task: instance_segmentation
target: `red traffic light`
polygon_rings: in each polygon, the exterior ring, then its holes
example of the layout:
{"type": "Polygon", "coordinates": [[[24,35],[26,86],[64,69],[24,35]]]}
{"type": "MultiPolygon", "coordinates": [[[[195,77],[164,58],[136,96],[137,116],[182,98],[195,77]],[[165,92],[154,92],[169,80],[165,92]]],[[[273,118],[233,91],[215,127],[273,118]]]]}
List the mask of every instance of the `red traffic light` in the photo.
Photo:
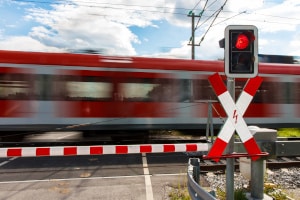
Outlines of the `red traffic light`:
{"type": "Polygon", "coordinates": [[[225,57],[224,61],[225,73],[227,77],[238,78],[250,78],[255,77],[258,73],[258,61],[257,57],[258,47],[258,40],[257,42],[258,35],[258,31],[256,27],[251,25],[230,25],[225,28],[225,57]]]}
{"type": "Polygon", "coordinates": [[[248,46],[250,42],[247,36],[243,33],[242,33],[238,35],[237,38],[235,46],[237,49],[242,50],[248,47],[248,46]]]}

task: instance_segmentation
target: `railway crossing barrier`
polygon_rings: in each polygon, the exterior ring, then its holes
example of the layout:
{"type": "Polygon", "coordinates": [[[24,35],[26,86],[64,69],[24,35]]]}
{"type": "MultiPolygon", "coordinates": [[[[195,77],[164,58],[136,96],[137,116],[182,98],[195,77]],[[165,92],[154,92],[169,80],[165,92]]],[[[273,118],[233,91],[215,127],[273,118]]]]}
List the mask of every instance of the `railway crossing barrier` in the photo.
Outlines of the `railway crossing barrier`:
{"type": "Polygon", "coordinates": [[[133,145],[115,145],[81,146],[66,146],[36,147],[16,147],[0,148],[0,157],[4,158],[9,157],[30,157],[53,156],[69,156],[92,155],[120,154],[127,154],[150,153],[163,153],[186,152],[208,152],[208,143],[190,143],[188,144],[155,144],[133,145]]]}

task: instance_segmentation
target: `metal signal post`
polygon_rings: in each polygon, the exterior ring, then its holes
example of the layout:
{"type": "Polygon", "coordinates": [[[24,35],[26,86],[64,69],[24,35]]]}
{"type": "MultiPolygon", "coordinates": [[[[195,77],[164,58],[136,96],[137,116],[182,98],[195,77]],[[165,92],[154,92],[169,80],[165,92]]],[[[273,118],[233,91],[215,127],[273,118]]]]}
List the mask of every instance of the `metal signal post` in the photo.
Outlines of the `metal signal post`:
{"type": "MultiPolygon", "coordinates": [[[[235,100],[235,78],[252,78],[257,76],[258,72],[258,31],[256,27],[251,25],[230,25],[225,28],[225,38],[219,41],[220,48],[225,48],[225,54],[224,63],[225,73],[227,77],[227,84],[228,92],[234,102],[235,100]]],[[[226,199],[229,200],[234,199],[234,158],[227,158],[226,173],[226,199]]],[[[233,154],[234,148],[234,138],[232,134],[228,141],[228,144],[226,150],[226,154],[233,154]]],[[[256,149],[254,153],[260,153],[260,150],[255,142],[251,142],[256,149]]],[[[212,148],[208,155],[213,154],[214,148],[212,148]]],[[[249,155],[252,150],[252,147],[247,149],[250,150],[249,155]]],[[[222,132],[218,135],[222,137],[222,132]]],[[[245,131],[247,130],[247,127],[244,127],[245,131]]],[[[235,111],[233,117],[236,114],[235,111]]]]}

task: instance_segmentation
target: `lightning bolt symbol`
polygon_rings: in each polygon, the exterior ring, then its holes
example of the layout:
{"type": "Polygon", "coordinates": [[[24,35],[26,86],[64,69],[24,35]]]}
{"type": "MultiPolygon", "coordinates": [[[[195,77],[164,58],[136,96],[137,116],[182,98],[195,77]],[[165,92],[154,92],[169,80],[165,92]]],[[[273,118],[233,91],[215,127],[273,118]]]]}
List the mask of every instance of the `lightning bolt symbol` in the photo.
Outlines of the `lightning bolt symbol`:
{"type": "Polygon", "coordinates": [[[237,123],[238,113],[237,115],[237,110],[234,110],[233,117],[234,120],[235,118],[235,123],[237,123]]]}

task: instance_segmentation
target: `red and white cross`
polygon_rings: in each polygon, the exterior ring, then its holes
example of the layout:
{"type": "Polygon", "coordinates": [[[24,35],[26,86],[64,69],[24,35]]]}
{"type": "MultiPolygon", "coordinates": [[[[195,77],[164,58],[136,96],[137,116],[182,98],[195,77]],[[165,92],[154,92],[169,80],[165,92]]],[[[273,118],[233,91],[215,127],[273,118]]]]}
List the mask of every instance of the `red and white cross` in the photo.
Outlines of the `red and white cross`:
{"type": "Polygon", "coordinates": [[[260,157],[255,155],[263,154],[262,153],[251,133],[248,128],[246,123],[242,116],[243,116],[257,90],[262,82],[262,78],[258,76],[254,78],[249,79],[244,89],[235,104],[234,101],[227,89],[222,79],[218,73],[217,73],[209,77],[209,80],[212,86],[228,117],[211,149],[206,157],[207,158],[211,158],[218,162],[224,151],[235,130],[236,130],[242,141],[248,153],[252,160],[256,160],[260,157]]]}

